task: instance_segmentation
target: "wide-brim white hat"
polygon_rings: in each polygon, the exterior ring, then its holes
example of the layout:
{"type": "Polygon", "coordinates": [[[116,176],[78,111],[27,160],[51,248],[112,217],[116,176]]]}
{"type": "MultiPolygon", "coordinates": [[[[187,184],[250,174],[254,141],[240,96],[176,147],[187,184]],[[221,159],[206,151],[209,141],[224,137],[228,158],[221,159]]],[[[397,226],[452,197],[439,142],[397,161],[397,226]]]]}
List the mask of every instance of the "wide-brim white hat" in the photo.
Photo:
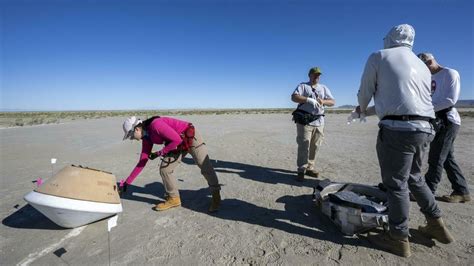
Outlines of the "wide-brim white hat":
{"type": "Polygon", "coordinates": [[[133,134],[135,126],[136,126],[142,122],[140,119],[138,119],[134,116],[128,118],[124,121],[123,126],[124,135],[123,140],[127,139],[131,139],[132,136],[133,138],[133,134]]]}

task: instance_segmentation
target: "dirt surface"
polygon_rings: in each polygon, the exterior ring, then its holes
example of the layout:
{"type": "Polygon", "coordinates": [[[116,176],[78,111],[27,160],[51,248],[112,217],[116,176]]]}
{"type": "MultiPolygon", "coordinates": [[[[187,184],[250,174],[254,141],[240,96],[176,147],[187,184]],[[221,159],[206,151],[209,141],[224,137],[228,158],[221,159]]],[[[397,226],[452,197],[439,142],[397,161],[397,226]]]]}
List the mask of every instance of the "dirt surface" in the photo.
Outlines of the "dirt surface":
{"type": "MultiPolygon", "coordinates": [[[[456,239],[454,243],[447,245],[425,239],[413,230],[411,239],[412,257],[405,259],[374,248],[363,236],[344,237],[330,221],[317,210],[312,202],[311,193],[318,180],[310,178],[302,183],[296,182],[296,129],[288,114],[255,114],[251,115],[232,115],[184,116],[180,118],[193,122],[204,137],[223,188],[223,200],[221,210],[214,215],[206,212],[210,200],[205,181],[189,156],[176,170],[183,206],[164,212],[157,213],[151,209],[163,196],[164,190],[158,171],[158,161],[151,161],[135,181],[128,194],[122,201],[124,212],[119,215],[117,226],[108,234],[106,220],[75,229],[61,229],[25,202],[22,197],[36,186],[31,181],[39,177],[46,178],[66,165],[77,164],[113,172],[119,179],[127,177],[137,161],[141,145],[137,142],[122,141],[121,118],[74,121],[69,123],[19,128],[1,129],[0,204],[0,265],[7,265],[103,265],[112,264],[199,265],[218,264],[257,265],[268,264],[291,265],[391,265],[395,264],[428,265],[474,265],[474,204],[451,204],[439,202],[445,221],[456,239]],[[51,169],[50,158],[58,158],[58,163],[51,169]]],[[[367,123],[346,125],[346,115],[331,114],[326,117],[325,141],[318,158],[317,166],[323,177],[334,181],[353,182],[374,185],[380,183],[380,173],[375,151],[377,119],[371,117],[367,123]]],[[[465,118],[455,145],[456,157],[473,192],[474,118],[465,118]]],[[[415,229],[425,221],[416,204],[411,204],[410,228],[415,229]]],[[[450,185],[445,175],[438,191],[439,195],[450,193],[450,185]]]]}

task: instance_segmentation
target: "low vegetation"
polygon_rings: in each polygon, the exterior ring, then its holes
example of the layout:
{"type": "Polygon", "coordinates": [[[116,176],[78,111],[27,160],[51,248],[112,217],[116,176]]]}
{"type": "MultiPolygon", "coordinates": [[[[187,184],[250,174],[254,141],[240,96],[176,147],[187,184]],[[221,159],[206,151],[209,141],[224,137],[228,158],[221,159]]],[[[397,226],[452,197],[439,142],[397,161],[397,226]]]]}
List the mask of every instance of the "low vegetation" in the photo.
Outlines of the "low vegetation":
{"type": "MultiPolygon", "coordinates": [[[[291,108],[276,108],[274,109],[222,109],[178,110],[138,110],[116,111],[70,111],[48,112],[0,112],[0,127],[18,127],[45,124],[56,124],[76,120],[105,118],[110,117],[125,117],[133,115],[143,118],[146,118],[157,115],[166,116],[203,115],[226,115],[249,114],[289,114],[295,109],[291,108]]],[[[346,108],[330,108],[326,109],[326,114],[333,114],[350,113],[352,109],[346,108]]],[[[461,117],[465,118],[467,117],[474,118],[474,111],[471,107],[466,109],[459,109],[461,117]]]]}

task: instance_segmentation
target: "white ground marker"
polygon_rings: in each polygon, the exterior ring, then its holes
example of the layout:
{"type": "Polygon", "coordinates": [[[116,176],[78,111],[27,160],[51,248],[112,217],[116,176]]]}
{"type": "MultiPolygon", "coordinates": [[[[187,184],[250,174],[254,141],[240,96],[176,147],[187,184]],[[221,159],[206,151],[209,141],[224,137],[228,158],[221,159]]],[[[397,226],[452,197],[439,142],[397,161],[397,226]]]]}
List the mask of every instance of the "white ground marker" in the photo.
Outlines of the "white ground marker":
{"type": "Polygon", "coordinates": [[[110,239],[110,233],[111,229],[117,225],[118,215],[116,215],[109,219],[107,224],[108,226],[108,239],[109,257],[109,265],[111,265],[111,256],[110,239]]]}

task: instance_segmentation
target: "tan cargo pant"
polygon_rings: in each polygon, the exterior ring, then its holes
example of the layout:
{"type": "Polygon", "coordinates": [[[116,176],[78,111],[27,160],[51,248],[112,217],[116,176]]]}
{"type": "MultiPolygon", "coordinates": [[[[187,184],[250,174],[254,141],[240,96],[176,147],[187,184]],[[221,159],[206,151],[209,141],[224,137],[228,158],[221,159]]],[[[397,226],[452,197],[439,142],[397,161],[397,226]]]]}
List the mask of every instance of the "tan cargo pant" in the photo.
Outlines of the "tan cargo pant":
{"type": "Polygon", "coordinates": [[[319,149],[322,144],[324,137],[324,126],[320,126],[318,127],[306,125],[297,124],[297,136],[296,140],[298,145],[297,162],[298,172],[302,172],[314,169],[315,160],[317,153],[319,149]]]}
{"type": "MultiPolygon", "coordinates": [[[[201,174],[205,177],[210,188],[211,192],[220,190],[220,187],[216,173],[211,163],[209,158],[207,149],[205,144],[199,132],[195,128],[195,136],[191,147],[189,151],[194,160],[201,170],[201,174]]],[[[179,196],[178,188],[176,183],[176,179],[173,174],[176,167],[181,163],[182,159],[187,153],[179,153],[169,154],[164,157],[161,163],[160,168],[160,173],[167,195],[172,196],[179,196]]]]}

